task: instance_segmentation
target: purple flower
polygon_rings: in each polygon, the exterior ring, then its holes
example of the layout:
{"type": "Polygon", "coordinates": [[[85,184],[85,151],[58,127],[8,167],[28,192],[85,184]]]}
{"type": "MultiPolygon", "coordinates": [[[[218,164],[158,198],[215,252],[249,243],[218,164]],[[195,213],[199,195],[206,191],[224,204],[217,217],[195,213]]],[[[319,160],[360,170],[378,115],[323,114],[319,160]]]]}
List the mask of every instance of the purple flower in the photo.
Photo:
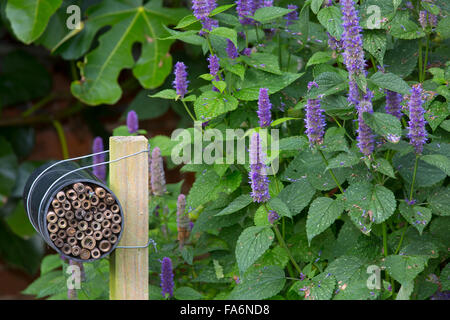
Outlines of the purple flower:
{"type": "Polygon", "coordinates": [[[348,100],[351,104],[357,105],[359,100],[359,91],[355,79],[355,77],[362,74],[366,75],[365,69],[366,65],[364,58],[362,34],[362,29],[359,25],[359,19],[357,10],[355,8],[355,4],[353,0],[341,0],[341,9],[343,16],[343,25],[344,31],[342,37],[342,44],[344,63],[349,73],[349,87],[350,85],[348,100]]]}
{"type": "Polygon", "coordinates": [[[270,224],[275,224],[273,223],[281,217],[277,214],[277,212],[273,210],[269,210],[268,215],[268,220],[270,224]]]}
{"type": "MultiPolygon", "coordinates": [[[[106,180],[106,168],[105,164],[101,165],[98,165],[93,167],[93,174],[102,181],[105,182],[106,180]]],[[[94,154],[99,153],[104,151],[104,147],[102,138],[100,137],[96,137],[93,142],[92,150],[94,154]]],[[[105,162],[105,154],[100,154],[98,155],[94,155],[93,158],[93,164],[97,164],[105,162]]]]}
{"type": "Polygon", "coordinates": [[[333,1],[331,0],[325,0],[323,4],[323,7],[329,7],[333,5],[333,1]]]}
{"type": "Polygon", "coordinates": [[[428,13],[428,20],[430,27],[436,27],[438,22],[437,20],[437,16],[431,13],[428,13]]]}
{"type": "Polygon", "coordinates": [[[262,128],[270,126],[271,122],[271,108],[272,106],[269,97],[267,88],[260,88],[259,95],[258,105],[258,109],[257,114],[258,114],[260,127],[262,128]]]}
{"type": "Polygon", "coordinates": [[[254,19],[249,18],[245,16],[253,16],[255,8],[254,1],[259,1],[257,0],[237,0],[236,3],[237,4],[236,8],[239,18],[240,23],[244,25],[249,25],[254,23],[254,19]]]}
{"type": "MultiPolygon", "coordinates": [[[[208,17],[202,20],[201,19],[202,28],[207,30],[210,31],[215,28],[217,28],[219,25],[218,21],[214,19],[208,17]]],[[[199,35],[203,35],[207,33],[202,30],[199,33],[199,35]]]]}
{"type": "Polygon", "coordinates": [[[208,68],[209,66],[210,74],[213,76],[217,76],[220,68],[219,59],[216,55],[210,55],[208,58],[209,63],[208,68]]]}
{"type": "Polygon", "coordinates": [[[161,282],[160,287],[161,285],[162,292],[161,292],[163,297],[166,297],[167,293],[171,298],[173,295],[174,282],[173,280],[174,276],[173,272],[172,263],[171,259],[168,257],[164,257],[161,262],[161,272],[160,276],[161,282]]]}
{"type": "Polygon", "coordinates": [[[286,25],[290,25],[294,23],[294,21],[298,20],[298,14],[297,10],[298,8],[296,5],[290,4],[286,7],[289,9],[293,9],[295,10],[289,13],[284,16],[284,19],[287,20],[286,25]]]}
{"type": "Polygon", "coordinates": [[[366,112],[372,113],[373,111],[372,103],[373,93],[369,90],[367,90],[367,94],[364,97],[359,103],[357,108],[358,114],[358,124],[357,135],[358,133],[357,139],[358,143],[357,144],[360,152],[367,156],[371,155],[374,149],[374,137],[371,128],[364,122],[363,117],[363,113],[366,112]]]}
{"type": "Polygon", "coordinates": [[[130,134],[133,134],[137,132],[139,128],[139,123],[137,113],[133,110],[132,110],[128,112],[127,117],[127,124],[128,130],[130,134]]]}
{"type": "Polygon", "coordinates": [[[192,0],[192,7],[194,16],[199,20],[203,20],[207,18],[208,18],[209,14],[215,9],[217,5],[215,0],[192,0]]]}
{"type": "Polygon", "coordinates": [[[234,44],[231,40],[227,39],[227,45],[226,50],[227,56],[231,59],[236,59],[239,55],[237,50],[234,44]]]}
{"type": "Polygon", "coordinates": [[[185,212],[186,203],[186,199],[184,194],[180,194],[178,197],[177,204],[177,227],[181,229],[189,229],[190,221],[188,216],[185,212]]]}
{"type": "Polygon", "coordinates": [[[251,195],[254,202],[265,202],[270,199],[269,190],[269,180],[266,173],[266,166],[264,163],[264,156],[262,152],[261,139],[258,133],[256,131],[251,137],[249,154],[250,152],[250,167],[249,180],[252,190],[251,195]]]}
{"type": "Polygon", "coordinates": [[[410,118],[408,130],[409,130],[408,136],[410,140],[410,144],[414,146],[416,154],[421,154],[423,150],[423,146],[427,140],[427,132],[425,128],[426,120],[425,122],[424,115],[425,111],[422,106],[424,101],[422,97],[423,93],[422,84],[418,84],[413,86],[411,90],[411,94],[409,102],[409,108],[410,118]]]}
{"type": "Polygon", "coordinates": [[[386,90],[386,104],[385,109],[386,113],[390,114],[396,117],[400,120],[401,120],[402,116],[401,107],[402,95],[396,92],[390,91],[391,90],[386,90]]]}
{"type": "Polygon", "coordinates": [[[178,62],[175,64],[175,68],[174,72],[175,76],[175,80],[173,82],[173,86],[176,91],[177,95],[181,96],[181,98],[185,98],[184,97],[187,92],[188,84],[186,68],[185,64],[182,62],[178,62]]]}
{"type": "Polygon", "coordinates": [[[251,55],[252,51],[252,49],[250,48],[245,48],[241,53],[244,55],[249,56],[251,55]]]}
{"type": "Polygon", "coordinates": [[[423,29],[425,29],[427,26],[427,11],[425,10],[423,10],[419,12],[419,16],[418,20],[423,29]]]}
{"type": "MultiPolygon", "coordinates": [[[[306,111],[305,124],[306,130],[305,132],[307,135],[311,146],[315,144],[318,145],[322,144],[326,124],[325,121],[324,111],[320,107],[320,99],[308,99],[305,107],[306,111]]],[[[313,86],[318,87],[317,83],[311,81],[308,85],[308,90],[310,90],[313,86]]]]}
{"type": "Polygon", "coordinates": [[[262,6],[263,7],[272,7],[273,5],[273,0],[264,0],[262,6]]]}
{"type": "Polygon", "coordinates": [[[164,168],[163,165],[163,161],[159,147],[155,147],[152,152],[151,171],[151,185],[153,194],[158,196],[162,196],[166,192],[164,168]]]}
{"type": "Polygon", "coordinates": [[[328,44],[331,49],[335,51],[340,51],[342,48],[342,41],[337,39],[327,32],[326,32],[328,36],[328,44]]]}
{"type": "Polygon", "coordinates": [[[190,221],[189,224],[189,229],[191,232],[194,227],[194,222],[190,221]]]}
{"type": "Polygon", "coordinates": [[[430,300],[450,300],[450,290],[441,292],[442,291],[437,290],[435,294],[432,294],[434,295],[430,297],[430,300]]]}

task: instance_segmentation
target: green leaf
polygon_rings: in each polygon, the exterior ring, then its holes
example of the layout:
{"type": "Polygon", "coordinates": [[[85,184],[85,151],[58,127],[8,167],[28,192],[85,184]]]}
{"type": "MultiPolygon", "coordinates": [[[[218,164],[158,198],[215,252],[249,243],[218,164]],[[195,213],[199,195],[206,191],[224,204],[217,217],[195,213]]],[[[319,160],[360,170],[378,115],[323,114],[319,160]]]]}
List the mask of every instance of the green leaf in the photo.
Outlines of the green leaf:
{"type": "Polygon", "coordinates": [[[176,91],[172,89],[165,89],[161,91],[160,91],[157,93],[149,96],[149,97],[154,98],[158,98],[174,100],[178,97],[177,96],[176,91]]]}
{"type": "Polygon", "coordinates": [[[392,178],[396,179],[393,168],[392,167],[388,160],[387,160],[383,158],[379,158],[379,159],[374,160],[374,162],[372,165],[372,166],[375,170],[376,171],[381,173],[392,178]]]}
{"type": "Polygon", "coordinates": [[[317,14],[322,5],[323,1],[324,0],[312,0],[311,3],[311,10],[315,13],[313,14],[317,14]]]}
{"type": "MultiPolygon", "coordinates": [[[[280,151],[291,151],[300,150],[304,149],[309,146],[309,142],[305,137],[301,136],[289,136],[291,137],[282,138],[279,142],[279,147],[280,151]]],[[[295,118],[281,118],[283,119],[287,119],[292,120],[295,118]]],[[[272,124],[273,127],[273,124],[275,121],[272,124]]]]}
{"type": "Polygon", "coordinates": [[[125,111],[123,113],[121,117],[122,120],[125,120],[127,115],[129,111],[134,110],[137,114],[139,120],[143,120],[157,118],[164,114],[168,110],[170,105],[168,101],[162,100],[150,100],[148,97],[148,90],[141,90],[136,96],[125,111]]]}
{"type": "Polygon", "coordinates": [[[235,110],[238,106],[238,100],[232,96],[227,94],[222,94],[218,92],[214,91],[207,91],[200,95],[197,99],[194,104],[194,108],[197,119],[208,120],[216,117],[227,112],[235,110]]]}
{"type": "Polygon", "coordinates": [[[225,69],[230,72],[237,75],[242,79],[240,80],[244,80],[245,71],[245,67],[241,64],[235,64],[231,65],[229,64],[225,64],[225,69]]]}
{"type": "Polygon", "coordinates": [[[429,203],[431,208],[435,214],[445,216],[449,216],[450,214],[450,187],[446,187],[448,188],[443,188],[439,189],[431,194],[429,198],[427,199],[429,203]]]}
{"type": "Polygon", "coordinates": [[[442,270],[439,278],[442,286],[442,291],[450,290],[450,263],[447,263],[443,270],[442,270]]]}
{"type": "Polygon", "coordinates": [[[218,14],[223,12],[235,6],[237,4],[226,4],[228,5],[223,5],[216,8],[214,10],[210,12],[209,17],[211,17],[218,14]]]}
{"type": "Polygon", "coordinates": [[[43,275],[37,279],[22,292],[22,294],[31,295],[36,295],[36,298],[42,298],[59,292],[63,290],[67,291],[66,286],[66,280],[64,276],[61,271],[53,271],[43,275]]]}
{"type": "Polygon", "coordinates": [[[324,151],[330,152],[339,151],[343,151],[347,152],[349,151],[348,146],[348,144],[345,138],[345,128],[333,127],[332,127],[328,129],[327,130],[325,134],[323,146],[324,147],[324,151]]]}
{"type": "Polygon", "coordinates": [[[392,36],[401,39],[406,39],[408,40],[421,38],[425,36],[425,32],[414,22],[408,17],[408,13],[398,12],[392,22],[390,22],[388,26],[389,32],[392,36]]]}
{"type": "Polygon", "coordinates": [[[195,23],[198,22],[197,18],[193,15],[188,15],[181,19],[175,28],[176,29],[182,29],[195,23]]]}
{"type": "Polygon", "coordinates": [[[328,51],[326,52],[319,51],[319,52],[314,53],[308,61],[306,68],[309,66],[319,64],[325,63],[331,60],[332,58],[332,53],[328,51]]]}
{"type": "Polygon", "coordinates": [[[244,208],[249,205],[253,201],[250,195],[248,194],[243,194],[238,197],[231,202],[226,208],[219,212],[216,216],[219,216],[228,215],[232,213],[236,212],[244,208]]]}
{"type": "Polygon", "coordinates": [[[421,2],[421,6],[426,10],[429,12],[430,12],[435,15],[439,15],[440,11],[439,7],[435,4],[426,2],[421,2]]]}
{"type": "Polygon", "coordinates": [[[443,155],[439,154],[434,154],[430,155],[426,155],[420,157],[421,160],[434,166],[440,169],[448,175],[450,175],[450,159],[447,157],[443,155]]]}
{"type": "Polygon", "coordinates": [[[168,52],[173,41],[160,39],[169,33],[163,24],[176,23],[181,12],[184,16],[185,10],[163,8],[160,0],[153,0],[140,7],[138,2],[124,2],[116,0],[102,2],[91,11],[85,27],[90,30],[89,37],[86,41],[85,48],[87,50],[97,31],[106,26],[113,26],[99,37],[99,45],[85,56],[85,60],[80,65],[81,80],[72,82],[71,87],[72,94],[80,100],[89,105],[114,104],[120,99],[122,91],[117,81],[120,73],[123,69],[132,69],[133,74],[144,88],[155,88],[161,85],[172,69],[172,57],[168,52]],[[132,48],[135,43],[141,43],[142,47],[140,56],[135,63],[132,52],[132,48]]]}
{"type": "Polygon", "coordinates": [[[230,40],[234,44],[236,48],[238,48],[237,37],[237,32],[233,29],[228,28],[224,27],[218,27],[216,28],[215,28],[210,31],[210,35],[214,35],[222,37],[230,40]]]}
{"type": "Polygon", "coordinates": [[[398,293],[396,297],[396,300],[410,300],[410,297],[414,289],[414,283],[413,281],[409,281],[402,284],[398,293]]]}
{"type": "Polygon", "coordinates": [[[277,246],[272,249],[267,250],[263,255],[262,257],[257,260],[256,265],[269,266],[277,266],[284,269],[289,261],[289,257],[288,254],[284,248],[279,246],[277,246]]]}
{"type": "Polygon", "coordinates": [[[266,53],[260,53],[256,52],[252,53],[250,57],[246,56],[242,56],[241,59],[248,65],[254,68],[275,74],[280,75],[282,74],[281,70],[280,70],[278,61],[278,57],[274,55],[266,53]]]}
{"type": "MultiPolygon", "coordinates": [[[[419,158],[418,163],[415,184],[415,188],[428,187],[433,185],[446,178],[446,174],[442,170],[438,168],[433,165],[427,163],[419,158]]],[[[393,162],[394,168],[396,168],[399,172],[404,181],[411,183],[413,176],[415,160],[415,153],[409,153],[402,156],[397,153],[394,155],[393,162]]]]}
{"type": "Polygon", "coordinates": [[[199,300],[203,298],[203,295],[194,289],[190,287],[179,287],[181,288],[177,288],[174,293],[174,297],[178,300],[199,300]]]}
{"type": "Polygon", "coordinates": [[[266,299],[272,297],[281,291],[284,286],[286,281],[284,271],[280,267],[274,266],[266,266],[252,271],[242,277],[241,283],[236,286],[230,294],[227,299],[232,300],[255,300],[266,299]]]}
{"type": "Polygon", "coordinates": [[[296,283],[296,288],[301,289],[305,294],[305,300],[331,300],[336,284],[336,280],[333,276],[329,276],[327,273],[323,272],[309,280],[304,280],[296,283]]]}
{"type": "Polygon", "coordinates": [[[364,32],[363,41],[363,48],[375,57],[381,65],[383,65],[383,61],[386,50],[387,42],[386,32],[379,30],[368,30],[364,32]]]}
{"type": "Polygon", "coordinates": [[[239,237],[236,247],[236,258],[240,273],[244,274],[247,269],[269,248],[273,241],[274,235],[271,229],[266,227],[253,226],[245,229],[244,230],[239,237]]]}
{"type": "Polygon", "coordinates": [[[285,216],[291,218],[292,218],[292,215],[289,209],[289,208],[280,198],[276,197],[269,200],[269,203],[268,203],[271,209],[275,211],[281,216],[285,216]]]}
{"type": "Polygon", "coordinates": [[[330,169],[338,168],[351,167],[354,165],[358,164],[360,161],[360,157],[359,157],[354,153],[339,153],[337,156],[329,160],[328,163],[327,170],[330,169]]]}
{"type": "Polygon", "coordinates": [[[446,120],[442,122],[440,126],[442,128],[448,132],[450,132],[450,120],[446,120]]]}
{"type": "Polygon", "coordinates": [[[442,38],[443,39],[445,39],[450,38],[450,16],[448,16],[440,20],[436,29],[436,32],[438,32],[442,38]]]}
{"type": "Polygon", "coordinates": [[[412,206],[408,205],[403,201],[399,206],[399,210],[403,217],[422,234],[423,230],[431,220],[432,214],[431,210],[427,208],[418,206],[412,206]]]}
{"type": "Polygon", "coordinates": [[[398,76],[392,73],[387,73],[377,72],[368,79],[368,80],[376,85],[381,88],[407,95],[409,94],[411,89],[409,85],[402,79],[398,76]]]}
{"type": "Polygon", "coordinates": [[[323,8],[317,13],[317,18],[321,24],[325,27],[330,34],[338,40],[340,40],[344,30],[342,26],[342,14],[339,8],[335,6],[323,8]]]}
{"type": "Polygon", "coordinates": [[[266,206],[260,206],[256,211],[254,217],[254,222],[255,226],[270,226],[270,224],[268,220],[268,212],[265,207],[266,206]]]}
{"type": "Polygon", "coordinates": [[[315,77],[315,81],[319,87],[313,87],[309,92],[305,98],[310,99],[316,98],[320,95],[324,96],[323,97],[337,93],[346,89],[348,85],[347,83],[347,79],[340,75],[334,72],[322,72],[316,79],[315,77]]]}
{"type": "Polygon", "coordinates": [[[394,255],[390,255],[385,258],[385,264],[387,272],[396,280],[403,285],[407,284],[415,279],[418,274],[424,270],[426,263],[427,259],[421,256],[394,255]]]}
{"type": "Polygon", "coordinates": [[[279,18],[295,10],[291,9],[289,9],[278,7],[272,6],[270,7],[263,7],[256,10],[254,14],[253,19],[263,24],[279,18]]]}
{"type": "Polygon", "coordinates": [[[417,41],[413,40],[399,40],[396,45],[392,50],[388,50],[385,56],[384,63],[386,66],[386,71],[393,73],[403,78],[404,78],[412,73],[417,65],[418,55],[418,50],[417,41]]]}
{"type": "Polygon", "coordinates": [[[181,254],[185,262],[189,264],[190,265],[192,265],[194,256],[194,251],[192,247],[188,246],[184,246],[182,250],[181,249],[181,254]]]}
{"type": "Polygon", "coordinates": [[[299,78],[304,74],[302,73],[297,74],[285,72],[281,75],[277,75],[262,71],[253,69],[251,69],[246,71],[245,81],[242,86],[237,93],[236,91],[235,97],[240,100],[249,101],[258,100],[259,96],[259,89],[263,87],[269,89],[269,95],[273,94],[283,89],[288,86],[299,78]]]}
{"type": "Polygon", "coordinates": [[[333,224],[336,219],[343,213],[344,207],[342,201],[324,197],[319,197],[314,200],[309,207],[308,216],[306,224],[306,228],[308,240],[309,244],[313,238],[317,235],[324,231],[333,224]]]}
{"type": "Polygon", "coordinates": [[[287,205],[293,216],[299,213],[308,205],[315,193],[315,191],[307,181],[302,180],[293,183],[284,188],[279,194],[278,197],[280,199],[287,205]]]}
{"type": "Polygon", "coordinates": [[[373,129],[376,133],[380,135],[387,140],[392,143],[398,143],[400,139],[402,131],[400,121],[394,116],[390,114],[375,112],[371,113],[365,112],[363,114],[363,118],[367,125],[373,129]]]}
{"type": "Polygon", "coordinates": [[[24,202],[19,202],[16,206],[12,212],[6,219],[8,225],[14,233],[22,237],[28,237],[34,235],[36,231],[35,230],[32,225],[24,208],[24,202]]]}
{"type": "Polygon", "coordinates": [[[62,266],[63,262],[61,258],[58,254],[54,254],[52,255],[48,255],[42,260],[41,267],[41,275],[43,275],[53,270],[62,266]]]}
{"type": "Polygon", "coordinates": [[[352,220],[357,223],[362,215],[363,214],[373,217],[375,223],[379,224],[388,219],[394,212],[396,208],[396,202],[395,197],[392,191],[380,185],[373,185],[368,182],[359,182],[349,186],[345,192],[346,208],[350,213],[352,220]]]}
{"type": "Polygon", "coordinates": [[[160,40],[180,40],[187,43],[195,45],[202,46],[205,42],[204,43],[205,39],[198,35],[198,30],[190,30],[182,32],[174,30],[172,30],[166,27],[165,29],[170,35],[171,36],[157,38],[160,40]]]}
{"type": "Polygon", "coordinates": [[[44,31],[50,18],[62,4],[62,0],[8,0],[6,7],[6,14],[10,22],[15,35],[24,43],[29,44],[37,39],[44,31]]]}

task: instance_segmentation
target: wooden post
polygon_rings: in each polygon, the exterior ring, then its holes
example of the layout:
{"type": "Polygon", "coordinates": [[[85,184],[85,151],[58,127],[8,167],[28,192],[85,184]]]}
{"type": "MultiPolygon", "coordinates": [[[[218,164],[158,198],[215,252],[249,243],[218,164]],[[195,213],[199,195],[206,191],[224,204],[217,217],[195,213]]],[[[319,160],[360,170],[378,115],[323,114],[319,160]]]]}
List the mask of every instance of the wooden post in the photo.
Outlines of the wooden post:
{"type": "MultiPolygon", "coordinates": [[[[148,153],[145,152],[110,164],[110,187],[118,198],[124,211],[124,228],[119,246],[141,246],[147,244],[148,240],[148,153]]],[[[111,254],[110,265],[110,300],[148,300],[148,248],[140,248],[138,249],[117,249],[111,254]]],[[[112,160],[144,150],[148,149],[148,140],[142,136],[122,137],[110,137],[110,160],[112,160]]]]}

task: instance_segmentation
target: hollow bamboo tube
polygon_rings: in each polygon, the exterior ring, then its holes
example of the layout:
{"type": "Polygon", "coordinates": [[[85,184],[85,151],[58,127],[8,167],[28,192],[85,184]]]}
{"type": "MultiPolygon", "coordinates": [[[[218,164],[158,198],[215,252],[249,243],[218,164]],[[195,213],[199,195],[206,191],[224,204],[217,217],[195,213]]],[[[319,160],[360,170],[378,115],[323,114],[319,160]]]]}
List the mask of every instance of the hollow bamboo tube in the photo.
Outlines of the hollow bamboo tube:
{"type": "Polygon", "coordinates": [[[91,250],[95,247],[96,243],[96,240],[91,236],[85,236],[83,240],[81,242],[82,247],[87,249],[91,250]]]}
{"type": "Polygon", "coordinates": [[[77,227],[78,223],[79,222],[75,219],[71,219],[70,221],[69,219],[69,226],[75,228],[77,227]]]}
{"type": "Polygon", "coordinates": [[[116,243],[118,239],[116,235],[111,235],[108,240],[110,240],[108,241],[112,244],[116,243]]]}
{"type": "Polygon", "coordinates": [[[102,227],[101,223],[97,222],[98,221],[93,221],[91,224],[91,228],[95,231],[99,231],[102,227]]]}
{"type": "Polygon", "coordinates": [[[79,208],[80,209],[76,209],[75,214],[76,219],[80,220],[83,219],[86,212],[83,209],[79,208]]]}
{"type": "Polygon", "coordinates": [[[70,189],[66,191],[66,196],[68,199],[73,201],[77,199],[77,193],[72,189],[70,189]]]}
{"type": "Polygon", "coordinates": [[[81,249],[80,253],[80,257],[81,259],[86,260],[90,258],[91,254],[92,253],[88,250],[83,248],[84,249],[81,249]]]}
{"type": "Polygon", "coordinates": [[[111,226],[111,222],[108,220],[103,220],[101,224],[102,228],[110,228],[111,226]]]}
{"type": "Polygon", "coordinates": [[[57,208],[55,211],[56,215],[59,217],[64,217],[65,213],[65,210],[62,208],[57,208]]]}
{"type": "Polygon", "coordinates": [[[94,248],[91,252],[92,258],[96,259],[100,257],[101,255],[100,251],[98,250],[100,249],[94,248]]]}
{"type": "Polygon", "coordinates": [[[106,219],[112,219],[113,215],[113,213],[109,210],[105,210],[104,213],[104,215],[106,219]]]}
{"type": "Polygon", "coordinates": [[[72,236],[73,237],[68,237],[67,239],[67,243],[71,246],[73,246],[77,244],[77,240],[76,238],[72,236]]]}
{"type": "Polygon", "coordinates": [[[94,239],[97,241],[101,240],[103,237],[103,235],[101,231],[99,230],[97,231],[95,231],[93,235],[94,239]]]}
{"type": "Polygon", "coordinates": [[[99,249],[103,252],[108,252],[111,248],[111,243],[109,241],[105,240],[104,240],[99,243],[99,249]]]}
{"type": "Polygon", "coordinates": [[[81,231],[85,231],[88,227],[88,223],[85,221],[80,221],[78,224],[78,229],[81,231]]]}
{"type": "Polygon", "coordinates": [[[77,240],[81,240],[85,237],[84,233],[80,230],[78,230],[75,235],[75,236],[77,240]]]}
{"type": "Polygon", "coordinates": [[[92,196],[90,200],[91,202],[91,206],[95,206],[99,204],[99,199],[98,197],[94,195],[95,196],[92,196]]]}
{"type": "Polygon", "coordinates": [[[62,204],[63,209],[67,211],[72,209],[71,203],[70,202],[66,200],[63,204],[63,206],[62,204]]]}
{"type": "Polygon", "coordinates": [[[58,221],[58,227],[61,229],[65,229],[67,226],[67,220],[63,218],[60,218],[58,221]]]}
{"type": "Polygon", "coordinates": [[[73,256],[77,256],[80,255],[81,249],[79,246],[73,246],[71,252],[73,256]]]}
{"type": "Polygon", "coordinates": [[[111,231],[114,233],[119,233],[121,230],[122,229],[120,225],[118,224],[113,224],[111,227],[111,231]]]}
{"type": "Polygon", "coordinates": [[[68,228],[66,232],[69,238],[70,237],[74,237],[76,233],[76,229],[75,228],[71,226],[71,227],[68,228]]]}
{"type": "Polygon", "coordinates": [[[98,187],[96,188],[95,189],[95,194],[100,198],[104,198],[106,196],[106,192],[104,188],[98,187]]]}
{"type": "Polygon", "coordinates": [[[102,212],[106,210],[107,207],[105,203],[101,202],[97,207],[98,211],[102,212]]]}
{"type": "Polygon", "coordinates": [[[84,220],[88,222],[92,221],[93,220],[93,216],[92,213],[88,212],[87,212],[84,217],[84,220]]]}
{"type": "Polygon", "coordinates": [[[74,217],[74,212],[69,210],[70,211],[66,211],[65,213],[65,217],[68,221],[73,219],[74,217]]]}
{"type": "Polygon", "coordinates": [[[111,236],[112,234],[112,232],[110,228],[106,228],[102,230],[103,237],[107,238],[111,236]]]}
{"type": "Polygon", "coordinates": [[[100,213],[96,213],[94,216],[95,221],[100,222],[102,222],[104,220],[104,216],[103,214],[99,212],[100,213]]]}
{"type": "Polygon", "coordinates": [[[61,203],[56,199],[55,198],[52,202],[52,206],[55,210],[56,209],[61,207],[61,203]]]}
{"type": "Polygon", "coordinates": [[[63,239],[65,239],[67,236],[66,232],[64,231],[66,230],[59,230],[57,234],[58,236],[58,238],[63,239]]]}
{"type": "Polygon", "coordinates": [[[59,239],[56,239],[54,243],[56,247],[61,248],[64,246],[64,242],[63,240],[58,238],[59,239]]]}
{"type": "Polygon", "coordinates": [[[79,194],[84,193],[86,190],[85,185],[82,183],[76,183],[73,185],[73,189],[79,194]]]}
{"type": "Polygon", "coordinates": [[[57,215],[53,212],[52,211],[48,212],[48,213],[46,218],[49,223],[56,223],[58,219],[57,215]]]}
{"type": "Polygon", "coordinates": [[[77,199],[72,201],[72,206],[74,209],[78,209],[81,208],[81,201],[77,199]]]}
{"type": "Polygon", "coordinates": [[[58,225],[53,223],[51,223],[47,225],[47,227],[48,231],[52,233],[56,233],[59,229],[58,225]]]}
{"type": "Polygon", "coordinates": [[[78,195],[78,200],[81,202],[85,200],[86,200],[86,195],[83,193],[79,194],[78,195]]]}
{"type": "Polygon", "coordinates": [[[70,254],[71,254],[71,247],[70,245],[66,243],[66,244],[63,245],[62,249],[63,253],[67,255],[70,254]]]}
{"type": "Polygon", "coordinates": [[[92,236],[94,231],[93,230],[91,227],[89,227],[84,231],[86,232],[84,232],[86,236],[92,236]]]}
{"type": "Polygon", "coordinates": [[[113,223],[118,224],[122,221],[122,219],[120,215],[118,214],[114,214],[112,218],[113,223]]]}
{"type": "MultiPolygon", "coordinates": [[[[131,157],[110,164],[110,183],[111,189],[117,197],[121,204],[124,212],[124,218],[126,227],[123,231],[120,245],[131,246],[140,243],[147,243],[148,237],[148,153],[144,152],[131,157]]],[[[118,248],[112,254],[110,260],[110,296],[111,300],[120,299],[127,299],[148,300],[148,248],[128,249],[122,249],[118,248]]],[[[117,137],[110,137],[110,159],[115,159],[148,149],[148,140],[143,136],[117,137]]],[[[106,196],[105,203],[108,204],[106,196]]]]}
{"type": "Polygon", "coordinates": [[[85,210],[87,210],[91,208],[91,202],[88,200],[84,200],[83,202],[82,200],[81,207],[85,210]]]}
{"type": "Polygon", "coordinates": [[[61,191],[57,193],[56,198],[60,203],[64,203],[66,200],[66,196],[64,192],[62,191],[61,191]]]}

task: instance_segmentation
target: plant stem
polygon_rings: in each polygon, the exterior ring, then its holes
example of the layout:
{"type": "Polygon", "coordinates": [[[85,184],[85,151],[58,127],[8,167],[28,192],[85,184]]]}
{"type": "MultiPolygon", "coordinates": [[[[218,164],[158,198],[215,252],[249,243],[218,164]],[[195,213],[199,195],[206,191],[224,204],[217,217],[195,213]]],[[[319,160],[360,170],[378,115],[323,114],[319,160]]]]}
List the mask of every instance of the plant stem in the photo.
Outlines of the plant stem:
{"type": "Polygon", "coordinates": [[[416,177],[418,162],[419,157],[416,153],[416,157],[414,166],[413,177],[410,193],[409,197],[409,201],[412,201],[413,193],[414,186],[416,177]]]}
{"type": "Polygon", "coordinates": [[[259,25],[255,24],[255,30],[257,42],[259,45],[260,41],[258,30],[258,26],[259,25]]]}
{"type": "Polygon", "coordinates": [[[53,122],[52,123],[56,130],[60,141],[63,157],[63,159],[68,159],[69,157],[67,143],[62,125],[61,124],[58,120],[53,120],[53,122]]]}
{"type": "Polygon", "coordinates": [[[422,53],[422,42],[423,41],[419,40],[419,62],[418,60],[419,66],[419,82],[422,82],[422,72],[423,68],[422,53]]]}
{"type": "MultiPolygon", "coordinates": [[[[337,179],[332,169],[328,169],[328,171],[332,177],[334,181],[343,195],[344,192],[343,189],[337,179]]],[[[327,160],[322,151],[323,150],[318,149],[318,150],[322,157],[327,167],[329,165],[327,160]]]]}
{"type": "MultiPolygon", "coordinates": [[[[383,221],[382,226],[383,242],[384,256],[387,257],[388,255],[387,237],[387,231],[386,222],[384,222],[383,221]]],[[[387,272],[386,273],[386,281],[389,282],[389,276],[387,272]]]]}
{"type": "Polygon", "coordinates": [[[211,55],[214,55],[214,51],[213,51],[210,39],[208,34],[205,36],[208,44],[211,55]]]}
{"type": "Polygon", "coordinates": [[[282,70],[282,58],[281,41],[281,34],[279,30],[278,35],[278,58],[279,62],[280,70],[282,70]]]}
{"type": "Polygon", "coordinates": [[[374,59],[372,55],[370,55],[370,58],[372,65],[374,73],[378,72],[377,71],[376,64],[374,59]]]}
{"type": "Polygon", "coordinates": [[[302,273],[300,268],[294,259],[290,251],[282,237],[279,230],[278,229],[277,225],[274,225],[273,227],[278,241],[280,244],[286,251],[288,255],[291,262],[299,274],[300,276],[302,273]]]}
{"type": "Polygon", "coordinates": [[[405,226],[403,229],[401,237],[398,245],[394,253],[396,255],[397,255],[401,248],[401,247],[404,237],[407,227],[405,226]]]}
{"type": "Polygon", "coordinates": [[[195,123],[196,120],[194,116],[193,116],[185,102],[186,101],[181,100],[187,112],[191,118],[195,123]]]}
{"type": "Polygon", "coordinates": [[[46,105],[52,100],[54,99],[56,95],[54,93],[50,93],[50,94],[46,96],[39,101],[21,114],[22,117],[27,117],[29,116],[38,110],[42,107],[46,105]]]}
{"type": "Polygon", "coordinates": [[[427,34],[426,47],[425,53],[425,57],[423,67],[422,81],[426,80],[425,79],[427,67],[428,59],[429,47],[430,43],[430,39],[429,34],[427,34]]]}

